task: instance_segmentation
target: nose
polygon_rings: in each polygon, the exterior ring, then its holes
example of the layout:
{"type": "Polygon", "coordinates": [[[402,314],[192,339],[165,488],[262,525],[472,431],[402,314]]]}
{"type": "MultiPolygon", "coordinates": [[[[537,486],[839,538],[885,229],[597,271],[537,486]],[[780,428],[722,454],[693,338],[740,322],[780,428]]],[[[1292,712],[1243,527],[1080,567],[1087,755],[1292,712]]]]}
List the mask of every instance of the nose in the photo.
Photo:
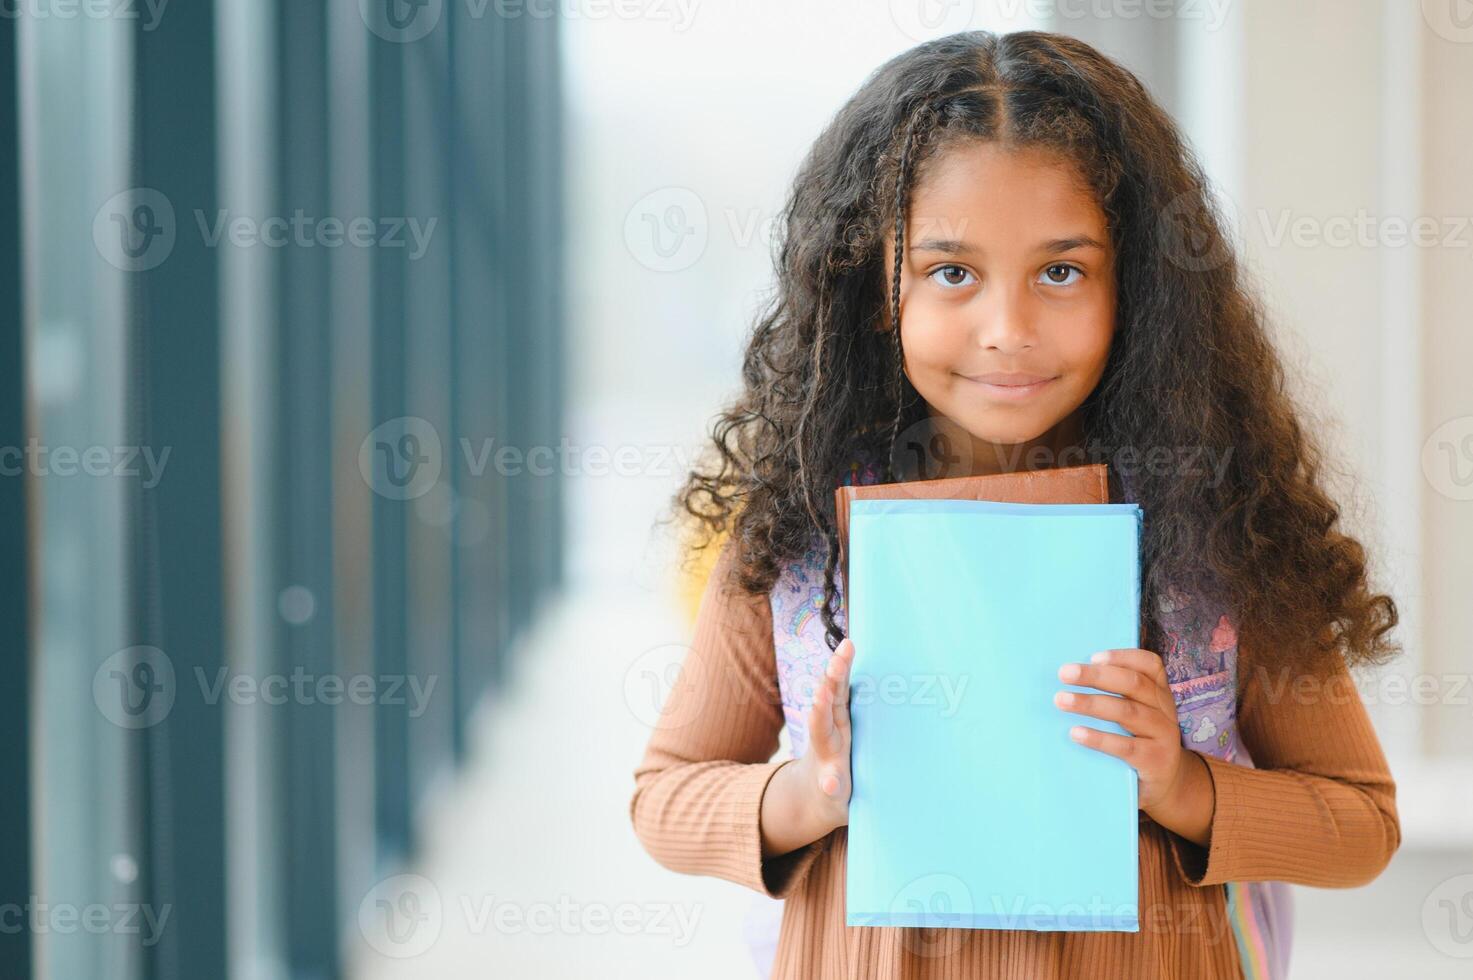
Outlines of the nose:
{"type": "Polygon", "coordinates": [[[975,329],[976,343],[987,350],[1009,355],[1032,349],[1037,341],[1029,301],[1029,292],[1025,286],[1006,286],[998,284],[983,291],[975,329]]]}

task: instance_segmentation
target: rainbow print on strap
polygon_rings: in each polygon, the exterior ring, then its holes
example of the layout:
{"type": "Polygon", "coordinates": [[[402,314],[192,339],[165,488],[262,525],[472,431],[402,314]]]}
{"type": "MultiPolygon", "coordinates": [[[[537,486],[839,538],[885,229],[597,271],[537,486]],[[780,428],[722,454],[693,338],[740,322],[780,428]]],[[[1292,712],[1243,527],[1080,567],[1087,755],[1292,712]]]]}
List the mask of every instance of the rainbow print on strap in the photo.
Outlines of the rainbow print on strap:
{"type": "MultiPolygon", "coordinates": [[[[1228,615],[1175,592],[1158,604],[1158,616],[1163,628],[1165,663],[1178,714],[1184,747],[1239,765],[1253,766],[1252,759],[1238,737],[1236,715],[1238,633],[1228,615]]],[[[1278,980],[1287,974],[1292,924],[1292,897],[1289,884],[1281,882],[1230,882],[1225,885],[1228,917],[1246,980],[1278,980]]]]}

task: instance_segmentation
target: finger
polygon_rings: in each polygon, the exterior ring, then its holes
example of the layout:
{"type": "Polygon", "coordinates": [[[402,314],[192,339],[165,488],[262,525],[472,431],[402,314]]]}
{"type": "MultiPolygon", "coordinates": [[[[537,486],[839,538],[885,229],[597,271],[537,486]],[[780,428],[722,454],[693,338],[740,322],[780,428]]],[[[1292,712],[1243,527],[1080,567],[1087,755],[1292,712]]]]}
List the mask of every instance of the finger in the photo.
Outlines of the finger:
{"type": "Polygon", "coordinates": [[[1091,663],[1103,666],[1122,666],[1135,669],[1150,679],[1151,685],[1154,689],[1154,697],[1146,702],[1156,704],[1168,715],[1174,717],[1177,710],[1175,698],[1171,690],[1169,678],[1166,671],[1164,658],[1152,651],[1138,648],[1121,648],[1099,651],[1091,657],[1091,663]]]}
{"type": "Polygon", "coordinates": [[[1099,651],[1090,656],[1090,664],[1117,666],[1135,669],[1163,687],[1168,686],[1168,680],[1165,669],[1164,659],[1153,651],[1137,648],[1119,648],[1099,651]]]}
{"type": "Polygon", "coordinates": [[[1169,687],[1165,686],[1164,672],[1159,680],[1153,675],[1128,666],[1108,664],[1067,664],[1061,667],[1058,676],[1064,682],[1084,687],[1091,687],[1117,694],[1147,705],[1158,706],[1163,704],[1162,693],[1169,695],[1169,687]],[[1075,671],[1071,676],[1070,667],[1075,671]]]}
{"type": "Polygon", "coordinates": [[[831,695],[826,678],[821,677],[815,687],[814,696],[807,713],[809,733],[809,745],[822,755],[826,755],[832,752],[833,717],[831,695]]]}
{"type": "Polygon", "coordinates": [[[1086,726],[1076,726],[1070,730],[1070,737],[1079,744],[1121,759],[1129,764],[1138,771],[1151,762],[1151,742],[1145,739],[1105,732],[1086,726]]]}
{"type": "Polygon", "coordinates": [[[852,643],[846,638],[835,651],[829,662],[826,674],[832,683],[833,709],[832,716],[836,728],[842,732],[847,731],[850,722],[849,713],[850,685],[849,681],[852,664],[852,643]]]}
{"type": "Polygon", "coordinates": [[[837,701],[837,681],[826,668],[823,684],[826,692],[827,718],[833,730],[837,732],[840,726],[840,715],[846,709],[837,701]]]}
{"type": "Polygon", "coordinates": [[[854,650],[852,640],[846,637],[836,648],[830,660],[830,669],[834,674],[838,683],[836,694],[836,704],[847,705],[849,701],[850,686],[849,685],[853,662],[853,656],[854,650]]]}
{"type": "Polygon", "coordinates": [[[1090,694],[1061,690],[1054,697],[1055,704],[1063,710],[1115,722],[1135,736],[1163,738],[1169,735],[1176,739],[1178,732],[1175,717],[1168,719],[1157,705],[1146,705],[1125,697],[1109,694],[1090,694]]]}
{"type": "Polygon", "coordinates": [[[825,795],[832,796],[836,795],[839,789],[840,781],[836,772],[831,767],[827,767],[822,770],[819,781],[820,788],[825,795]]]}

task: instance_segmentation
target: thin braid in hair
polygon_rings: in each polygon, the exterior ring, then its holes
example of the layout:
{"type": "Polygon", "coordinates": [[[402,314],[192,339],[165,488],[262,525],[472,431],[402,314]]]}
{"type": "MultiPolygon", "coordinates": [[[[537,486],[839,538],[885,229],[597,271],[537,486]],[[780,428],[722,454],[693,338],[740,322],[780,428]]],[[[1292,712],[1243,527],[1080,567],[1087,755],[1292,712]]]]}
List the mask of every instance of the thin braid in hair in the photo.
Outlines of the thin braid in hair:
{"type": "MultiPolygon", "coordinates": [[[[816,506],[813,497],[813,480],[805,475],[803,479],[803,500],[812,521],[819,527],[825,541],[826,556],[825,567],[825,590],[821,618],[825,625],[826,642],[833,651],[846,634],[837,625],[834,608],[835,597],[834,584],[838,556],[839,544],[835,523],[827,519],[824,509],[816,506]]],[[[815,339],[813,356],[815,379],[810,395],[800,414],[797,429],[799,466],[803,467],[805,430],[814,401],[818,398],[819,390],[825,382],[822,371],[824,331],[820,328],[815,339]]],[[[819,302],[821,309],[825,300],[821,290],[819,302]]],[[[821,314],[817,322],[826,322],[821,314]]]]}
{"type": "Polygon", "coordinates": [[[891,424],[886,457],[886,470],[890,482],[898,482],[899,477],[895,469],[895,443],[898,436],[904,408],[904,387],[903,354],[900,325],[900,291],[905,239],[904,235],[905,211],[913,150],[923,121],[930,117],[931,107],[924,103],[912,116],[901,144],[895,195],[895,244],[890,302],[891,312],[890,323],[894,356],[894,385],[895,413],[891,424]]]}
{"type": "MultiPolygon", "coordinates": [[[[924,122],[933,118],[929,99],[912,114],[900,144],[895,201],[896,214],[895,221],[896,244],[891,299],[891,327],[895,366],[894,387],[896,408],[889,436],[886,469],[890,483],[899,479],[894,467],[894,449],[904,408],[903,352],[900,339],[899,318],[900,281],[904,242],[904,213],[913,151],[924,122]]],[[[823,603],[820,611],[825,627],[826,641],[832,651],[845,637],[848,631],[838,626],[835,613],[836,595],[835,581],[840,550],[837,532],[832,521],[819,521],[826,541],[823,603]]]]}

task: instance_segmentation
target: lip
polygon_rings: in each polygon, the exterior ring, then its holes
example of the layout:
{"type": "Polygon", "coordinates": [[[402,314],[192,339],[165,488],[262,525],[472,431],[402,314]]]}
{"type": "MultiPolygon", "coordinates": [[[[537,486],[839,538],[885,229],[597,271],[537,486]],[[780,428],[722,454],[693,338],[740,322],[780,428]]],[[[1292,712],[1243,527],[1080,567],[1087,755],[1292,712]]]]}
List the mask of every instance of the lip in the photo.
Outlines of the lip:
{"type": "Polygon", "coordinates": [[[1019,373],[994,372],[980,375],[960,375],[977,385],[992,397],[1010,400],[1025,400],[1043,389],[1058,377],[1019,373]]]}

